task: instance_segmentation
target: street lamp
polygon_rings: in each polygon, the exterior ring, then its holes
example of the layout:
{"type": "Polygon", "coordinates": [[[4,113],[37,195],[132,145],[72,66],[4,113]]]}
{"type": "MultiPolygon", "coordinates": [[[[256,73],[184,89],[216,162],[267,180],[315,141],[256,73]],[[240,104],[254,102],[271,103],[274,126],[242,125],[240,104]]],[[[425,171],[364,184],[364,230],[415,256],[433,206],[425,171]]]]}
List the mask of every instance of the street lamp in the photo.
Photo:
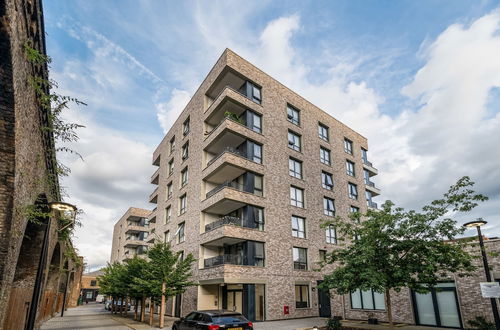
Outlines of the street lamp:
{"type": "MultiPolygon", "coordinates": [[[[33,293],[29,311],[28,320],[27,319],[26,329],[31,330],[35,328],[36,318],[41,289],[48,250],[48,243],[50,231],[51,219],[49,215],[46,225],[41,250],[41,254],[39,259],[37,272],[35,280],[33,293]]],[[[75,223],[77,207],[73,205],[65,202],[58,201],[47,203],[51,211],[58,211],[66,214],[71,212],[70,218],[72,222],[60,229],[64,229],[75,223]]]]}
{"type": "MultiPolygon", "coordinates": [[[[488,264],[486,252],[480,227],[488,223],[484,220],[479,219],[466,223],[462,225],[467,228],[471,228],[475,227],[477,230],[479,241],[480,248],[487,282],[492,282],[488,264]]],[[[496,327],[496,329],[500,329],[500,319],[497,307],[496,298],[490,298],[496,327]]]]}

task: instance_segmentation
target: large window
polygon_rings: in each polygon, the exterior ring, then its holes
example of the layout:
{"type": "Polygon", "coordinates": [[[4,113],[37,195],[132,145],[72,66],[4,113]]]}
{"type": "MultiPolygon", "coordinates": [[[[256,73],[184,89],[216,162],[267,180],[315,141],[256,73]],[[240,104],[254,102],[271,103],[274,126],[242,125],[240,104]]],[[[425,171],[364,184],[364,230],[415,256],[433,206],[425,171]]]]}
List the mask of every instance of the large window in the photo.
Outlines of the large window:
{"type": "Polygon", "coordinates": [[[181,175],[181,187],[184,187],[188,182],[188,167],[186,167],[182,170],[181,175]]]}
{"type": "Polygon", "coordinates": [[[294,216],[293,215],[291,219],[292,223],[292,236],[294,237],[301,238],[305,238],[305,219],[301,217],[294,216]]]}
{"type": "Polygon", "coordinates": [[[180,201],[179,203],[180,205],[179,210],[179,214],[184,214],[186,212],[187,206],[187,196],[185,193],[184,195],[180,197],[180,201]]]}
{"type": "Polygon", "coordinates": [[[287,107],[287,117],[290,122],[298,126],[299,124],[300,126],[300,114],[299,110],[296,109],[289,105],[287,107]]]}
{"type": "Polygon", "coordinates": [[[164,243],[166,243],[170,242],[170,232],[168,229],[165,233],[164,231],[164,243]]]}
{"type": "Polygon", "coordinates": [[[172,210],[171,206],[167,206],[165,210],[165,224],[169,222],[170,222],[172,214],[172,210]]]}
{"type": "Polygon", "coordinates": [[[177,243],[180,243],[185,241],[185,223],[183,222],[179,224],[178,227],[176,234],[175,233],[174,237],[177,237],[177,243]]]}
{"type": "Polygon", "coordinates": [[[374,186],[374,185],[370,180],[370,172],[365,169],[364,171],[363,169],[364,183],[367,185],[374,186]]]}
{"type": "Polygon", "coordinates": [[[305,270],[307,269],[307,249],[298,247],[293,247],[293,255],[294,269],[305,270]]]}
{"type": "Polygon", "coordinates": [[[352,162],[347,160],[346,163],[346,171],[347,175],[354,177],[355,175],[355,164],[352,162]]]}
{"type": "Polygon", "coordinates": [[[302,179],[302,162],[293,158],[289,158],[289,172],[290,176],[300,179],[302,179]]]}
{"type": "Polygon", "coordinates": [[[262,164],[262,146],[256,143],[251,142],[251,143],[248,144],[253,148],[252,156],[252,160],[257,163],[262,164]]]}
{"type": "Polygon", "coordinates": [[[301,150],[301,137],[297,134],[291,131],[288,131],[288,147],[292,149],[300,152],[301,150]]]}
{"type": "Polygon", "coordinates": [[[254,178],[254,190],[253,192],[254,194],[259,196],[263,196],[263,177],[259,175],[255,175],[254,178]]]}
{"type": "Polygon", "coordinates": [[[184,136],[188,134],[190,130],[190,119],[189,117],[184,121],[183,126],[183,134],[184,136]]]}
{"type": "Polygon", "coordinates": [[[368,160],[367,154],[367,150],[363,148],[361,148],[362,158],[364,164],[371,165],[369,161],[368,160]]]}
{"type": "Polygon", "coordinates": [[[328,141],[329,139],[329,128],[326,126],[320,123],[318,125],[318,133],[319,137],[325,141],[328,141]]]}
{"type": "Polygon", "coordinates": [[[172,175],[174,170],[174,158],[173,158],[169,161],[168,166],[168,176],[172,175]]]}
{"type": "Polygon", "coordinates": [[[369,207],[377,208],[375,207],[375,203],[372,201],[373,195],[372,197],[372,192],[370,191],[365,191],[365,196],[368,208],[369,207]]]}
{"type": "Polygon", "coordinates": [[[358,194],[357,185],[352,183],[348,183],[348,190],[349,198],[356,200],[358,199],[358,194]]]}
{"type": "Polygon", "coordinates": [[[352,155],[353,153],[353,144],[350,140],[345,138],[344,141],[344,151],[349,154],[352,155]]]}
{"type": "Polygon", "coordinates": [[[335,215],[335,209],[334,200],[330,198],[326,197],[324,197],[324,213],[325,215],[334,217],[335,215]]]}
{"type": "Polygon", "coordinates": [[[334,226],[333,225],[329,225],[326,229],[326,242],[332,244],[337,244],[336,230],[334,226]]]}
{"type": "Polygon", "coordinates": [[[247,110],[245,115],[244,118],[245,122],[245,126],[256,132],[261,133],[262,131],[262,120],[260,115],[252,111],[248,110],[247,110]]]}
{"type": "Polygon", "coordinates": [[[291,205],[303,208],[304,206],[304,190],[300,188],[292,186],[290,188],[290,193],[291,205]]]}
{"type": "Polygon", "coordinates": [[[309,286],[307,285],[295,285],[295,292],[296,308],[308,308],[309,306],[309,286]]]}
{"type": "Polygon", "coordinates": [[[385,310],[385,301],[383,293],[374,292],[373,290],[368,290],[362,291],[358,289],[350,293],[351,301],[351,307],[354,309],[382,310],[385,310]]]}
{"type": "Polygon", "coordinates": [[[331,163],[330,156],[330,150],[327,149],[323,147],[320,147],[320,159],[321,163],[328,165],[332,164],[331,163]]]}
{"type": "Polygon", "coordinates": [[[322,181],[322,187],[328,190],[333,190],[333,178],[332,174],[328,173],[329,172],[322,171],[321,175],[322,181]]]}
{"type": "Polygon", "coordinates": [[[182,160],[186,160],[189,156],[189,144],[187,141],[187,144],[186,142],[182,148],[182,160]]]}

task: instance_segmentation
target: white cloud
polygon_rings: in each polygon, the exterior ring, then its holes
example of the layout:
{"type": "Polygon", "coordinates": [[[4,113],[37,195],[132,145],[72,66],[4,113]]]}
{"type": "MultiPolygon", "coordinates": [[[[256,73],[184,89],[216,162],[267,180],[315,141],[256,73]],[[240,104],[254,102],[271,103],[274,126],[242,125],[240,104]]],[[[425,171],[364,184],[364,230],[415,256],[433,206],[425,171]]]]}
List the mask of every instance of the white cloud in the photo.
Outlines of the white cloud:
{"type": "Polygon", "coordinates": [[[191,97],[190,93],[186,91],[182,90],[174,89],[171,94],[171,98],[168,102],[160,103],[156,104],[157,112],[157,117],[160,124],[163,129],[164,133],[167,133],[170,128],[188,103],[191,97]]]}

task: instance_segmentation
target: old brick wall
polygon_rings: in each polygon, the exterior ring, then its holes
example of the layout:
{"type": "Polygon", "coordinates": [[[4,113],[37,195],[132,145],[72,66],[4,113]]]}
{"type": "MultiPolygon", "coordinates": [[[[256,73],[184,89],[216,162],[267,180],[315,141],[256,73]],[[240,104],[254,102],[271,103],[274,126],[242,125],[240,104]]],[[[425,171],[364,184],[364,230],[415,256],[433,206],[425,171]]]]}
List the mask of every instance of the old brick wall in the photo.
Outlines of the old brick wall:
{"type": "MultiPolygon", "coordinates": [[[[26,312],[31,303],[34,279],[37,270],[44,225],[28,224],[25,214],[26,206],[34,204],[38,197],[45,197],[45,202],[59,199],[57,179],[52,175],[55,171],[53,150],[54,142],[50,132],[42,131],[42,127],[47,125],[47,114],[40,106],[29,80],[32,76],[47,77],[46,66],[32,64],[26,59],[24,45],[27,44],[45,54],[43,19],[41,1],[37,0],[6,0],[0,2],[0,149],[0,324],[9,329],[23,328],[26,312]],[[4,323],[7,314],[11,317],[9,323],[4,323]]],[[[50,258],[57,239],[57,232],[54,224],[51,229],[49,239],[48,258],[50,258]]]]}

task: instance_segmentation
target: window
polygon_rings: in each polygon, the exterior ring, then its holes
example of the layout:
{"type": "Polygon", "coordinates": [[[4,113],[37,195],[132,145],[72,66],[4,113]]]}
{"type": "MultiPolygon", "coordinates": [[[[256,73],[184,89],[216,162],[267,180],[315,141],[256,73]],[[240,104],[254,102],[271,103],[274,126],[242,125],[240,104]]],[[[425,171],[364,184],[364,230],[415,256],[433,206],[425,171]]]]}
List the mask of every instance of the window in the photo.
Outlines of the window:
{"type": "Polygon", "coordinates": [[[344,151],[349,154],[352,155],[353,153],[353,142],[348,139],[345,138],[344,141],[344,151]]]}
{"type": "Polygon", "coordinates": [[[170,242],[170,232],[168,229],[165,233],[164,231],[164,243],[166,243],[170,242]]]}
{"type": "Polygon", "coordinates": [[[90,286],[96,286],[97,285],[97,281],[95,280],[91,280],[90,286]]]}
{"type": "Polygon", "coordinates": [[[385,310],[385,299],[382,293],[375,292],[372,290],[366,290],[362,291],[358,289],[350,293],[351,303],[351,309],[358,309],[381,310],[385,310]]]}
{"type": "Polygon", "coordinates": [[[304,206],[304,190],[297,187],[291,186],[290,191],[290,193],[291,205],[303,208],[304,206]]]}
{"type": "Polygon", "coordinates": [[[368,160],[367,155],[367,150],[363,148],[361,148],[362,158],[363,163],[368,165],[372,165],[371,164],[368,160]]]}
{"type": "Polygon", "coordinates": [[[295,247],[293,247],[293,255],[294,269],[305,270],[307,269],[307,249],[303,248],[295,247]]]}
{"type": "Polygon", "coordinates": [[[168,185],[167,183],[167,199],[171,198],[172,197],[173,189],[172,183],[171,181],[168,185]]]}
{"type": "Polygon", "coordinates": [[[333,225],[329,225],[326,229],[326,242],[332,244],[337,244],[336,230],[334,226],[333,225]]]}
{"type": "Polygon", "coordinates": [[[181,175],[181,187],[184,187],[188,182],[188,167],[186,167],[182,170],[181,175]]]}
{"type": "Polygon", "coordinates": [[[300,126],[300,115],[299,110],[296,109],[289,105],[287,107],[287,119],[292,123],[298,126],[299,124],[300,126]]]}
{"type": "Polygon", "coordinates": [[[184,195],[180,197],[180,212],[178,213],[183,214],[186,212],[187,196],[185,193],[184,195]]]}
{"type": "Polygon", "coordinates": [[[262,133],[262,120],[261,115],[249,110],[247,110],[244,117],[245,122],[245,126],[258,133],[262,133]]]}
{"type": "Polygon", "coordinates": [[[309,286],[307,285],[295,285],[295,292],[296,308],[308,308],[309,306],[309,286]]]}
{"type": "Polygon", "coordinates": [[[171,206],[167,206],[169,207],[166,207],[165,212],[165,224],[169,222],[170,222],[171,218],[172,212],[171,213],[172,209],[171,206]]]}
{"type": "Polygon", "coordinates": [[[259,175],[255,175],[254,180],[254,188],[253,192],[254,194],[259,196],[263,196],[263,177],[259,175]]]}
{"type": "Polygon", "coordinates": [[[322,187],[328,190],[333,190],[333,178],[332,174],[328,173],[329,172],[322,171],[321,175],[322,179],[322,187]]]}
{"type": "Polygon", "coordinates": [[[319,261],[322,262],[326,261],[326,257],[327,251],[325,250],[319,250],[319,261]]]}
{"type": "Polygon", "coordinates": [[[187,142],[182,148],[182,159],[183,161],[187,159],[189,156],[189,143],[187,142]]]}
{"type": "Polygon", "coordinates": [[[375,204],[372,200],[373,196],[372,197],[372,192],[369,191],[365,191],[365,195],[368,208],[369,207],[374,207],[374,203],[375,204]]]}
{"type": "Polygon", "coordinates": [[[262,164],[262,146],[258,144],[254,143],[250,143],[253,147],[252,160],[257,163],[262,164]]]}
{"type": "Polygon", "coordinates": [[[251,86],[251,99],[255,102],[260,104],[261,102],[261,89],[255,85],[251,83],[249,83],[251,86]]]}
{"type": "Polygon", "coordinates": [[[293,158],[289,158],[289,172],[290,176],[300,179],[302,179],[302,162],[293,158]]]}
{"type": "Polygon", "coordinates": [[[318,125],[318,130],[319,138],[323,139],[325,141],[329,141],[329,128],[326,126],[320,123],[318,125]]]}
{"type": "Polygon", "coordinates": [[[168,176],[172,175],[174,170],[174,158],[173,158],[169,161],[168,166],[168,176]]]}
{"type": "Polygon", "coordinates": [[[185,136],[189,133],[190,129],[190,119],[189,117],[184,121],[183,126],[183,135],[185,136]]]}
{"type": "Polygon", "coordinates": [[[296,151],[301,151],[301,137],[295,133],[291,131],[289,131],[288,134],[288,147],[296,151]]]}
{"type": "Polygon", "coordinates": [[[321,163],[328,165],[332,164],[331,163],[330,158],[330,150],[326,149],[327,148],[320,147],[320,159],[321,163]]]}
{"type": "Polygon", "coordinates": [[[366,170],[362,170],[365,172],[363,173],[364,179],[364,183],[367,185],[374,186],[374,185],[370,180],[370,172],[366,170]]]}
{"type": "Polygon", "coordinates": [[[355,175],[355,167],[353,162],[347,160],[346,163],[346,171],[347,175],[354,177],[355,175]]]}
{"type": "Polygon", "coordinates": [[[292,221],[292,236],[295,237],[301,238],[305,238],[305,219],[300,217],[294,216],[293,215],[291,219],[292,221]]]}
{"type": "Polygon", "coordinates": [[[334,200],[330,198],[326,197],[324,197],[324,214],[328,216],[335,216],[335,211],[334,200]]]}
{"type": "Polygon", "coordinates": [[[170,141],[170,146],[169,150],[170,154],[175,150],[175,136],[173,136],[170,141]]]}
{"type": "Polygon", "coordinates": [[[185,223],[183,222],[179,224],[178,227],[176,234],[174,236],[178,237],[177,238],[177,243],[180,243],[185,241],[185,223]]]}
{"type": "Polygon", "coordinates": [[[356,200],[357,200],[358,196],[357,185],[356,185],[352,183],[348,183],[348,190],[349,198],[356,200]]]}
{"type": "Polygon", "coordinates": [[[359,208],[355,206],[350,206],[350,213],[359,213],[359,208]]]}

